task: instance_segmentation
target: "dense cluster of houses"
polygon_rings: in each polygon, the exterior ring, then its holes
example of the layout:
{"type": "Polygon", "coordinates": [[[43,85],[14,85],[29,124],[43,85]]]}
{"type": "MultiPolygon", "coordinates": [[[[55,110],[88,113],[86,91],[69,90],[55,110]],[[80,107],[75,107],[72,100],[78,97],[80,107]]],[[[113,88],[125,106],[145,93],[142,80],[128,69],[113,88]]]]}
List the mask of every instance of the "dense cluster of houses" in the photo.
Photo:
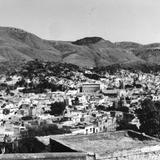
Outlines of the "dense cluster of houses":
{"type": "MultiPolygon", "coordinates": [[[[117,119],[125,117],[125,115],[123,111],[116,110],[116,108],[127,107],[129,111],[128,114],[134,115],[134,110],[141,107],[140,102],[147,97],[151,97],[155,101],[160,100],[159,91],[160,93],[160,74],[150,74],[139,72],[135,73],[127,70],[122,70],[114,74],[106,73],[104,77],[99,79],[100,80],[95,80],[83,77],[83,81],[78,82],[75,75],[76,82],[73,81],[67,84],[69,85],[73,84],[73,90],[70,89],[63,92],[61,91],[52,92],[49,90],[45,93],[38,94],[32,93],[23,93],[19,91],[23,88],[17,88],[11,91],[13,93],[8,95],[5,90],[1,90],[0,95],[0,139],[3,140],[5,135],[8,135],[13,138],[19,138],[23,136],[27,136],[27,131],[28,127],[37,127],[43,124],[56,124],[59,128],[63,128],[68,130],[72,133],[69,134],[92,134],[102,132],[112,131],[116,130],[118,126],[117,119]],[[62,114],[57,116],[48,114],[51,108],[51,104],[56,102],[65,102],[66,106],[62,114]],[[112,108],[114,105],[115,111],[108,110],[108,108],[112,108]],[[103,110],[98,108],[97,106],[103,106],[103,110]]],[[[0,80],[0,83],[5,83],[9,85],[13,85],[18,81],[20,77],[16,76],[11,76],[8,80],[3,75],[0,80]]],[[[137,125],[139,127],[139,122],[136,116],[135,116],[130,123],[137,125]]],[[[67,82],[63,79],[57,83],[63,84],[67,82]]]]}

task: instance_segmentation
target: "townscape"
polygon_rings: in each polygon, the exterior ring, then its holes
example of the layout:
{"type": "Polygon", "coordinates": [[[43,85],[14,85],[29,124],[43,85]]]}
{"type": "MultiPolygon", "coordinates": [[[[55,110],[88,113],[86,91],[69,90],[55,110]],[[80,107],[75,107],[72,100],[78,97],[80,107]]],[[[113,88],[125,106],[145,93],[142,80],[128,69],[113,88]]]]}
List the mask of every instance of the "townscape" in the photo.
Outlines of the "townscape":
{"type": "Polygon", "coordinates": [[[160,22],[158,21],[160,13],[160,1],[146,0],[113,0],[45,0],[0,0],[0,15],[1,19],[0,32],[0,160],[117,160],[160,160],[160,29],[160,22]]]}
{"type": "MultiPolygon", "coordinates": [[[[96,73],[93,69],[81,68],[68,64],[64,64],[46,63],[35,60],[27,63],[20,70],[1,75],[0,82],[1,93],[0,94],[0,134],[1,142],[12,143],[16,141],[34,137],[60,134],[79,135],[87,135],[126,129],[131,129],[137,131],[143,130],[141,116],[139,116],[140,113],[146,115],[142,110],[145,103],[157,102],[157,106],[160,99],[160,73],[145,73],[141,71],[134,71],[123,69],[119,69],[113,73],[110,71],[106,71],[101,75],[96,73]]],[[[153,136],[158,136],[150,132],[145,128],[144,132],[153,136]]],[[[7,152],[13,152],[8,150],[7,152]]]]}

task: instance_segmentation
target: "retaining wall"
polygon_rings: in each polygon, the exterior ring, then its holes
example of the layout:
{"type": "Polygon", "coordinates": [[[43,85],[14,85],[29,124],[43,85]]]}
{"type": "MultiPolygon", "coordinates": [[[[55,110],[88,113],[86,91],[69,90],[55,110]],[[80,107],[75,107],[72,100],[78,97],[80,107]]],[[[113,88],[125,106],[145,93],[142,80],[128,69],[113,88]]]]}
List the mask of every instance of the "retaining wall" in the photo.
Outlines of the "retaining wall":
{"type": "Polygon", "coordinates": [[[149,146],[138,149],[130,150],[126,150],[112,153],[100,158],[100,157],[96,159],[99,160],[160,160],[160,145],[155,145],[157,146],[149,146]]]}
{"type": "Polygon", "coordinates": [[[27,154],[6,154],[0,155],[0,159],[3,160],[95,160],[91,157],[88,157],[87,159],[87,155],[84,153],[38,153],[32,154],[34,153],[30,154],[26,153],[27,154]]]}

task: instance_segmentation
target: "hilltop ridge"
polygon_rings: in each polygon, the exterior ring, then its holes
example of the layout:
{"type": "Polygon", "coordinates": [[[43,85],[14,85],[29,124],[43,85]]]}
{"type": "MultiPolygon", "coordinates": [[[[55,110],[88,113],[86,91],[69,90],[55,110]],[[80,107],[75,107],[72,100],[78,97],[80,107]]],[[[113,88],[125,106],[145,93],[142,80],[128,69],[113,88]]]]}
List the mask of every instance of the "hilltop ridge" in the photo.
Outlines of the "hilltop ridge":
{"type": "Polygon", "coordinates": [[[98,67],[111,65],[116,64],[130,64],[134,65],[142,63],[142,64],[147,63],[158,64],[159,66],[160,60],[160,43],[156,43],[145,45],[133,42],[116,42],[114,43],[108,40],[106,40],[100,37],[88,37],[77,40],[72,42],[68,41],[54,41],[45,40],[33,34],[20,29],[9,27],[0,27],[0,66],[6,64],[13,65],[19,65],[25,61],[28,61],[36,59],[43,61],[57,62],[64,63],[69,63],[77,65],[83,67],[98,67]]]}

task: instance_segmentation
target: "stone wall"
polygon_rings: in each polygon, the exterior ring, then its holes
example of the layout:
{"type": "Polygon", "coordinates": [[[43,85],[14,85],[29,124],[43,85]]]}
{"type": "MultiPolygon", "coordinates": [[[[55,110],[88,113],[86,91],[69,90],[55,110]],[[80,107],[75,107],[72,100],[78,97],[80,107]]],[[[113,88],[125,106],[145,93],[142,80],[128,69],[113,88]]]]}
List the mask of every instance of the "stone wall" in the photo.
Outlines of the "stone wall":
{"type": "Polygon", "coordinates": [[[112,153],[107,155],[103,157],[97,157],[97,160],[160,160],[160,145],[156,145],[154,146],[149,146],[138,149],[126,150],[112,153]]]}
{"type": "Polygon", "coordinates": [[[5,160],[93,160],[95,159],[91,157],[93,156],[89,156],[89,157],[84,153],[80,153],[76,152],[78,153],[38,153],[32,154],[34,153],[30,154],[6,154],[0,155],[0,159],[5,160]]]}
{"type": "Polygon", "coordinates": [[[6,154],[0,155],[0,159],[5,160],[160,160],[160,146],[158,145],[156,146],[154,146],[144,147],[140,149],[128,150],[121,151],[108,154],[103,157],[100,157],[96,156],[96,159],[94,155],[90,154],[91,155],[87,154],[78,152],[62,153],[37,153],[27,154],[29,153],[23,154],[6,154]]]}

